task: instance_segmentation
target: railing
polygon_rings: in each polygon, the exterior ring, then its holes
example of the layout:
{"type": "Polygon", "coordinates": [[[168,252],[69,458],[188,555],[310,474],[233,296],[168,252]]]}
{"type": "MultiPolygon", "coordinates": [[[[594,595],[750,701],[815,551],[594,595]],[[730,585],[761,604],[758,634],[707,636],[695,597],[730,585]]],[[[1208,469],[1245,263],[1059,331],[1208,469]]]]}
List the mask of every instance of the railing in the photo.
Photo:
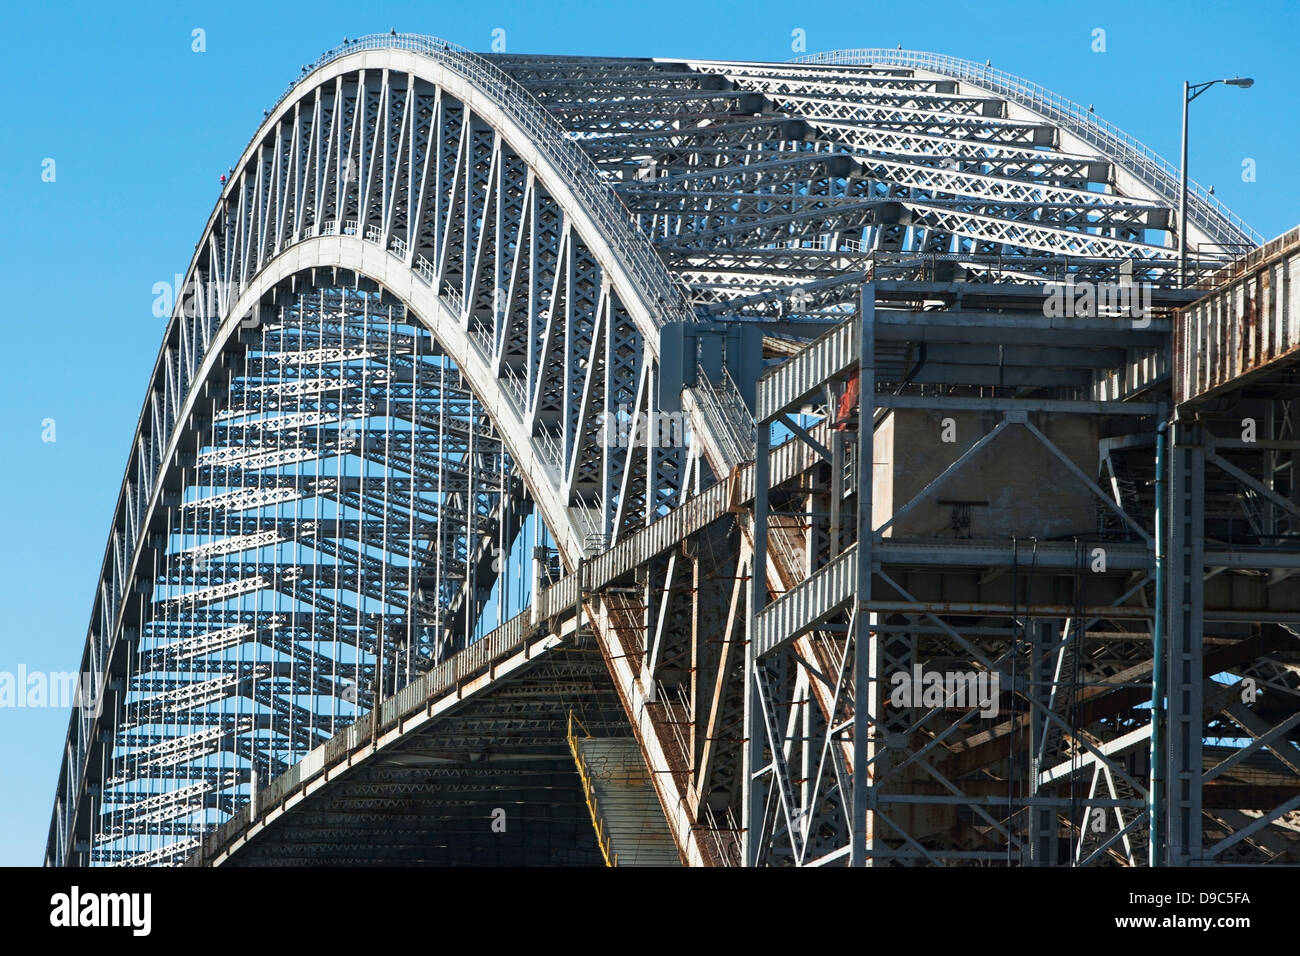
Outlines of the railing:
{"type": "Polygon", "coordinates": [[[1300,246],[1300,227],[1296,227],[1281,236],[1250,250],[1243,250],[1245,254],[1225,265],[1220,265],[1211,273],[1202,277],[1195,285],[1196,288],[1213,290],[1234,279],[1249,274],[1258,266],[1292,247],[1300,246]]]}
{"type": "Polygon", "coordinates": [[[743,865],[740,850],[740,828],[731,809],[727,809],[723,820],[719,820],[711,807],[704,800],[700,805],[704,819],[704,829],[713,846],[717,858],[722,866],[736,867],[743,865]]]}
{"type": "MultiPolygon", "coordinates": [[[[1161,288],[1182,288],[1183,284],[1178,275],[1178,262],[1173,251],[1165,258],[1139,259],[1116,257],[1054,255],[1028,256],[1005,256],[998,254],[932,253],[932,252],[876,250],[869,254],[868,276],[872,279],[932,282],[939,281],[954,281],[961,278],[956,269],[960,267],[986,275],[997,281],[1031,280],[1045,282],[1063,282],[1072,274],[1078,277],[1093,275],[1118,277],[1126,263],[1135,267],[1134,278],[1161,288]]],[[[1206,275],[1224,267],[1225,259],[1193,255],[1188,260],[1188,276],[1206,275]]]]}
{"type": "MultiPolygon", "coordinates": [[[[1181,172],[1145,144],[1072,101],[1020,77],[971,61],[945,55],[919,51],[870,48],[832,51],[798,57],[792,62],[833,65],[891,65],[915,68],[966,81],[1025,106],[1044,117],[1059,123],[1075,135],[1117,161],[1167,200],[1178,202],[1181,172]]],[[[1263,237],[1195,182],[1189,180],[1188,189],[1189,216],[1217,242],[1233,246],[1247,240],[1256,245],[1263,243],[1263,237]]]]}
{"type": "Polygon", "coordinates": [[[464,313],[464,303],[462,294],[451,286],[447,286],[442,289],[438,290],[440,297],[450,304],[452,314],[463,320],[465,318],[464,313]]]}
{"type": "Polygon", "coordinates": [[[598,843],[607,866],[614,867],[618,863],[601,813],[593,784],[574,729],[575,722],[582,729],[584,737],[591,738],[590,734],[580,720],[570,711],[566,736],[573,759],[578,770],[598,843]]]}
{"type": "Polygon", "coordinates": [[[545,464],[552,468],[557,474],[562,474],[565,464],[564,456],[559,444],[547,428],[544,426],[535,431],[534,438],[540,441],[542,447],[547,457],[545,464]]]}
{"type": "Polygon", "coordinates": [[[522,85],[482,56],[439,38],[415,34],[373,34],[352,40],[330,50],[305,67],[301,76],[289,85],[269,111],[270,115],[316,70],[343,57],[366,50],[402,50],[426,56],[470,83],[514,120],[549,164],[562,174],[598,226],[618,261],[645,295],[652,322],[658,327],[671,321],[694,321],[694,314],[681,281],[665,267],[648,238],[634,227],[624,206],[584,150],[522,85]]]}
{"type": "Polygon", "coordinates": [[[739,389],[731,377],[728,369],[723,366],[723,381],[717,384],[710,381],[702,368],[697,369],[697,383],[693,388],[703,412],[730,466],[754,459],[755,443],[755,429],[753,415],[745,405],[739,389]]]}
{"type": "Polygon", "coordinates": [[[468,339],[478,353],[480,358],[489,368],[493,366],[495,346],[493,330],[476,325],[471,322],[468,332],[468,339]]]}
{"type": "Polygon", "coordinates": [[[660,680],[655,679],[653,683],[656,699],[666,708],[666,722],[682,757],[688,763],[692,760],[690,742],[685,728],[694,717],[689,696],[684,685],[678,684],[671,689],[660,680]],[[679,715],[688,719],[676,719],[679,715]],[[675,708],[677,713],[672,713],[675,708]]]}

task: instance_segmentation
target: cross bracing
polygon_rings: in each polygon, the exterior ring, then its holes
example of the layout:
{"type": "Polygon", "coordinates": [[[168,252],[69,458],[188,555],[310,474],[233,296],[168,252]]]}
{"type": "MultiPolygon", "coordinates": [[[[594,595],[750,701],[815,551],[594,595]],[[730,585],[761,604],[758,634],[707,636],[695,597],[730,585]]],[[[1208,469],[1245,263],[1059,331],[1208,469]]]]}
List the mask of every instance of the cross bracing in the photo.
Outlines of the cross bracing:
{"type": "MultiPolygon", "coordinates": [[[[1040,567],[1005,579],[1007,544],[876,542],[887,580],[874,630],[840,604],[757,666],[744,645],[760,608],[849,555],[861,501],[829,479],[821,455],[845,451],[834,418],[849,366],[822,375],[777,424],[798,438],[766,454],[733,383],[662,366],[662,328],[701,321],[758,327],[769,362],[793,356],[821,333],[874,315],[872,370],[879,410],[974,402],[969,410],[1008,415],[1001,432],[1050,399],[1062,413],[1147,422],[1159,409],[1172,310],[1190,299],[1174,280],[1180,240],[1190,245],[1196,272],[1224,263],[1250,233],[1197,191],[1187,237],[1178,237],[1165,173],[1129,141],[993,77],[919,55],[811,65],[475,55],[430,38],[398,35],[357,40],[321,58],[266,115],[210,217],[167,332],[128,464],[88,636],[85,669],[104,676],[104,708],[73,715],[51,830],[49,861],[160,864],[187,858],[303,862],[297,843],[332,842],[338,863],[487,860],[593,861],[563,739],[566,713],[586,708],[589,729],[635,739],[683,862],[1042,862],[1054,826],[1078,862],[1142,862],[1141,717],[1129,700],[1150,677],[1150,469],[1116,434],[1094,509],[1116,573],[1081,598],[1078,548],[1042,541],[1040,567]],[[935,734],[870,810],[879,839],[863,850],[855,713],[868,713],[857,655],[865,633],[892,658],[961,654],[990,665],[1026,648],[1025,603],[1043,618],[1054,689],[991,730],[920,722],[910,733],[935,734]],[[1073,329],[1039,320],[1045,285],[1066,280],[1152,283],[1158,312],[1142,329],[1087,315],[1073,329]],[[474,827],[486,791],[514,787],[527,817],[555,793],[565,817],[545,839],[488,841],[474,827]],[[995,805],[1028,778],[998,747],[1033,732],[1038,773],[1070,787],[1055,824],[1039,804],[995,805]],[[608,425],[650,417],[679,387],[694,444],[610,440],[608,425]],[[312,802],[259,845],[246,833],[311,781],[312,802]],[[1114,840],[1080,835],[1078,803],[1115,813],[1114,840]],[[330,762],[366,743],[375,762],[334,784],[330,762]],[[954,840],[914,825],[926,798],[954,840]],[[440,784],[428,754],[447,753],[460,782],[440,784]],[[392,802],[406,787],[427,795],[403,820],[392,802]],[[943,600],[942,576],[968,582],[957,601],[943,600]],[[874,282],[881,308],[863,308],[862,285],[874,282]]],[[[1275,593],[1236,606],[1217,592],[1215,654],[1276,684],[1290,663],[1271,629],[1258,659],[1233,652],[1252,613],[1272,627],[1297,609],[1275,593]]],[[[1213,826],[1252,830],[1231,846],[1289,859],[1289,845],[1221,787],[1213,826]]],[[[1284,508],[1253,488],[1227,520],[1229,545],[1266,543],[1284,508]]],[[[1267,746],[1220,771],[1237,787],[1247,769],[1286,787],[1267,746]]],[[[1258,472],[1264,462],[1227,450],[1228,467],[1258,472]]]]}

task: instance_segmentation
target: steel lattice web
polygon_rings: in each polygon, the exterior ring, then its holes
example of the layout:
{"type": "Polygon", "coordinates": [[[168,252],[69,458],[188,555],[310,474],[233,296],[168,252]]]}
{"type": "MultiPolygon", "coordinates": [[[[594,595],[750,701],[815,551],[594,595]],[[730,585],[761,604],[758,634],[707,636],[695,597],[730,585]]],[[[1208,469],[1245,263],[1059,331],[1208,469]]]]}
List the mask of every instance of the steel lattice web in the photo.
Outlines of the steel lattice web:
{"type": "Polygon", "coordinates": [[[509,457],[455,368],[424,330],[376,293],[335,289],[305,291],[272,318],[242,332],[248,349],[212,381],[211,427],[192,438],[184,484],[170,515],[156,583],[144,618],[108,779],[93,863],[157,858],[179,852],[210,825],[228,816],[261,780],[264,785],[373,704],[477,636],[486,597],[498,609],[519,603],[505,574],[492,594],[464,583],[487,549],[512,542],[520,523],[499,506],[514,490],[509,457]]]}
{"type": "MultiPolygon", "coordinates": [[[[243,153],[202,238],[164,341],[125,479],[86,644],[85,671],[111,675],[103,714],[74,713],[50,833],[51,862],[176,863],[258,791],[364,713],[538,599],[539,588],[666,515],[728,472],[680,448],[611,444],[603,426],[656,412],[661,392],[660,328],[692,319],[765,324],[769,357],[855,313],[864,279],[1034,286],[1066,277],[1172,285],[1177,256],[1171,201],[1158,177],[1123,177],[1123,164],[1059,122],[930,64],[772,64],[468,54],[432,37],[388,36],[361,39],[324,56],[278,102],[243,153]]],[[[691,625],[682,615],[614,594],[604,604],[611,619],[642,623],[657,612],[662,644],[614,648],[611,669],[645,665],[654,701],[670,719],[690,710],[678,694],[691,625]]],[[[1221,263],[1248,234],[1207,203],[1197,204],[1188,238],[1203,266],[1221,263]]],[[[719,443],[742,455],[753,431],[729,384],[708,398],[719,443]]],[[[880,382],[903,381],[910,353],[882,350],[880,382]]],[[[637,584],[685,573],[658,556],[635,571],[637,584]]],[[[735,797],[734,749],[715,761],[735,797]]],[[[718,557],[718,573],[741,579],[745,561],[718,557]]],[[[733,860],[730,836],[708,853],[733,860]]],[[[718,820],[732,814],[725,794],[715,801],[718,820]]],[[[717,712],[735,722],[735,694],[717,712]]]]}

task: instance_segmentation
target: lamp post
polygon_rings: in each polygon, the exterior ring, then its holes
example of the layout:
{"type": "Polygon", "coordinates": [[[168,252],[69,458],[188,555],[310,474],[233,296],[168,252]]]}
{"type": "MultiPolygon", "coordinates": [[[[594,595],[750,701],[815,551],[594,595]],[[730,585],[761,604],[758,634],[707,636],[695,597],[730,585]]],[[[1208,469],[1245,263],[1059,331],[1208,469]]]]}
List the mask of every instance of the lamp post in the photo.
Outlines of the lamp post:
{"type": "MultiPolygon", "coordinates": [[[[1162,723],[1164,710],[1165,682],[1163,641],[1164,573],[1163,565],[1166,542],[1163,519],[1160,515],[1164,501],[1165,467],[1165,443],[1169,433],[1167,423],[1161,422],[1158,428],[1156,451],[1156,522],[1155,549],[1157,606],[1153,628],[1152,717],[1150,744],[1150,784],[1148,792],[1148,866],[1158,866],[1162,864],[1161,815],[1163,808],[1165,784],[1162,723]]],[[[1233,77],[1192,84],[1184,81],[1182,123],[1181,166],[1178,231],[1180,288],[1187,286],[1187,248],[1188,128],[1189,104],[1213,85],[1220,83],[1246,89],[1253,85],[1253,78],[1233,77]]]]}
{"type": "Polygon", "coordinates": [[[1214,85],[1220,83],[1241,88],[1250,88],[1253,84],[1253,79],[1244,77],[1233,77],[1213,80],[1194,84],[1184,82],[1182,122],[1181,173],[1178,223],[1180,251],[1179,261],[1180,265],[1179,273],[1180,285],[1185,288],[1187,283],[1187,200],[1188,178],[1188,107],[1192,101],[1214,85]]]}

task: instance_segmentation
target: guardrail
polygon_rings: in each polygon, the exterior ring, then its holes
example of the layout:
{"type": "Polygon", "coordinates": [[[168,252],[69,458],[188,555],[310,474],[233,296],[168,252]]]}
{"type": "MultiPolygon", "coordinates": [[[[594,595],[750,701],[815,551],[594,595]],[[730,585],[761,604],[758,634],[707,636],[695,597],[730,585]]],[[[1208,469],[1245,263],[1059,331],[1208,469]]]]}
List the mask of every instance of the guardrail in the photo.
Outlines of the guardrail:
{"type": "MultiPolygon", "coordinates": [[[[910,67],[962,80],[1012,100],[1057,123],[1117,161],[1167,200],[1177,202],[1182,174],[1164,158],[1136,138],[1070,100],[1028,80],[970,60],[922,51],[867,48],[831,51],[801,56],[790,62],[829,65],[880,65],[910,67]]],[[[1188,192],[1189,216],[1219,243],[1232,246],[1247,241],[1256,246],[1263,242],[1262,236],[1199,185],[1189,179],[1188,192]]]]}
{"type": "Polygon", "coordinates": [[[1300,247],[1300,225],[1264,244],[1247,251],[1246,254],[1228,264],[1218,266],[1194,285],[1197,289],[1213,290],[1230,281],[1248,274],[1265,262],[1294,247],[1300,247]]]}
{"type": "Polygon", "coordinates": [[[745,405],[739,389],[724,365],[721,383],[712,383],[701,366],[697,370],[697,383],[691,390],[713,436],[730,467],[753,460],[756,440],[754,417],[745,405]]]}

